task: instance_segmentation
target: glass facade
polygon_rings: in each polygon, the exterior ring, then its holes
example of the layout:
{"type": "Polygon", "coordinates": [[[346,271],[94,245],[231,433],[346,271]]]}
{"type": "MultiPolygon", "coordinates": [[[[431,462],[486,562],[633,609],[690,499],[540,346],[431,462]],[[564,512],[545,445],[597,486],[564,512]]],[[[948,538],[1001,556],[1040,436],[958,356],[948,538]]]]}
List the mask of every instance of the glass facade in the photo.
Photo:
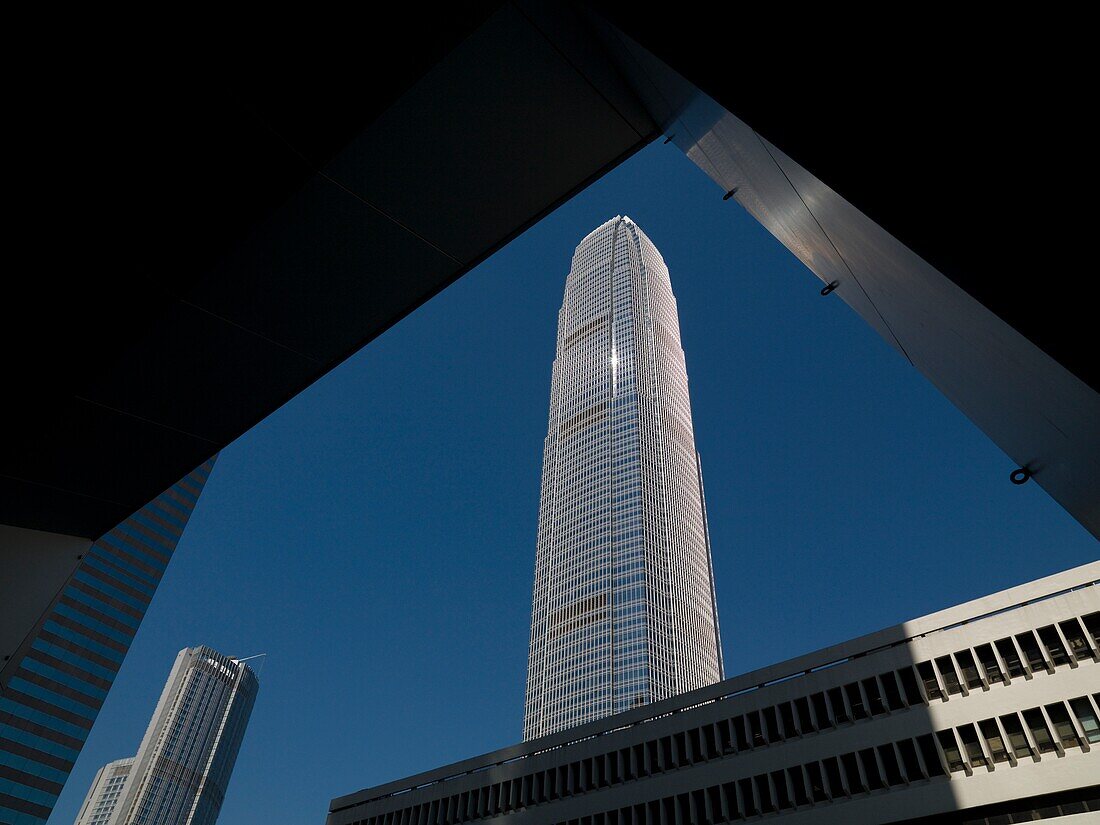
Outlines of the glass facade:
{"type": "Polygon", "coordinates": [[[82,747],[200,495],[214,462],[212,458],[94,543],[4,672],[11,674],[0,687],[0,822],[10,825],[39,825],[46,821],[82,747]]]}
{"type": "Polygon", "coordinates": [[[203,646],[180,650],[137,754],[129,781],[109,825],[212,825],[216,822],[258,690],[258,677],[247,664],[203,646]]]}
{"type": "Polygon", "coordinates": [[[576,248],[560,314],[542,478],[524,730],[527,740],[720,681],[723,671],[701,471],[695,447],[686,369],[668,269],[655,246],[629,218],[617,217],[591,232],[576,248]]]}

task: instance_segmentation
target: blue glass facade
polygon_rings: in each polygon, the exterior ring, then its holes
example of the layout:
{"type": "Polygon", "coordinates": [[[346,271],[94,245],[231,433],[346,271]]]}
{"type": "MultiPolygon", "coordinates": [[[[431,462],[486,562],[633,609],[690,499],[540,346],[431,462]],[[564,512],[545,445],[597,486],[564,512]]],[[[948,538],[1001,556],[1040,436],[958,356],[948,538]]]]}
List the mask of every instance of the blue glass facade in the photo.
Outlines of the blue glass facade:
{"type": "Polygon", "coordinates": [[[0,823],[7,825],[37,825],[46,821],[81,749],[204,486],[215,459],[211,459],[94,543],[18,653],[19,659],[0,693],[0,823]]]}

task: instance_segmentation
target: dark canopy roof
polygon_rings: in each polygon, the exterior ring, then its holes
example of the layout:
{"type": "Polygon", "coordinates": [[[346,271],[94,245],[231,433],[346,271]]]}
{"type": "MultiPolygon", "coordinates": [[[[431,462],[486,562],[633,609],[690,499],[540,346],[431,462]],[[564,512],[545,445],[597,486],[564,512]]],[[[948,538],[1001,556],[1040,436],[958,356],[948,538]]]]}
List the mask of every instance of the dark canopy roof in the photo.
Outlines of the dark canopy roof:
{"type": "MultiPolygon", "coordinates": [[[[357,27],[352,52],[295,46],[234,68],[207,65],[192,46],[158,44],[139,57],[103,42],[57,51],[62,76],[27,90],[21,104],[28,137],[17,203],[20,209],[5,305],[8,341],[4,439],[0,468],[0,523],[96,538],[564,201],[655,137],[661,125],[635,91],[589,28],[586,9],[557,3],[483,3],[400,10],[391,26],[357,27]]],[[[882,32],[872,44],[840,26],[793,20],[731,32],[702,17],[672,14],[666,7],[601,3],[598,11],[846,198],[1095,390],[1095,355],[1087,345],[1073,191],[1077,109],[1053,93],[1061,75],[1016,52],[1012,42],[958,22],[882,32]]]]}

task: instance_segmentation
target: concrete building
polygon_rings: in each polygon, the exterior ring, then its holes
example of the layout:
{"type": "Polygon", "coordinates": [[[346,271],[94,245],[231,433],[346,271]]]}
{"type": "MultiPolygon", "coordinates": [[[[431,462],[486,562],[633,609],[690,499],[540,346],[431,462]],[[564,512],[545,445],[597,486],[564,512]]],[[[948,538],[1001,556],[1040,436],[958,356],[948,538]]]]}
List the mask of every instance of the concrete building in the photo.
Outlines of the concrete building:
{"type": "Polygon", "coordinates": [[[666,265],[653,243],[628,217],[616,216],[588,234],[576,248],[560,313],[542,477],[523,739],[531,739],[717,682],[722,678],[721,648],[700,464],[696,452],[686,369],[676,303],[666,265]]]}
{"type": "Polygon", "coordinates": [[[1004,823],[1100,810],[1100,561],[1041,579],[651,705],[333,800],[327,825],[452,825],[465,822],[585,825],[703,825],[774,817],[790,823],[1004,823]]]}
{"type": "Polygon", "coordinates": [[[180,650],[134,761],[131,773],[109,823],[113,825],[212,825],[216,822],[258,690],[258,679],[250,667],[242,661],[221,655],[205,645],[180,650]]]}
{"type": "Polygon", "coordinates": [[[97,772],[76,819],[73,825],[106,825],[116,808],[132,769],[134,758],[130,757],[110,762],[97,772]]]}

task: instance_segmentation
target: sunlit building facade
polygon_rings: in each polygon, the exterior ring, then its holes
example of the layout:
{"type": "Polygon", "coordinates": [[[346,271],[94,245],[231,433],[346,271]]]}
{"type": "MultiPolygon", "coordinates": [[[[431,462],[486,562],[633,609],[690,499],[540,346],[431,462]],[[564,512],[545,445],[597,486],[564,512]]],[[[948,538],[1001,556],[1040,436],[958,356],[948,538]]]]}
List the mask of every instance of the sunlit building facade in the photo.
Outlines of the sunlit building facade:
{"type": "Polygon", "coordinates": [[[686,368],[668,269],[655,246],[630,218],[618,216],[591,232],[576,248],[560,314],[542,478],[524,731],[528,740],[717,682],[724,676],[701,472],[695,445],[686,368]]]}
{"type": "Polygon", "coordinates": [[[222,655],[205,645],[180,650],[134,761],[129,778],[109,825],[212,825],[216,822],[258,690],[258,679],[252,669],[242,661],[222,655]]]}

